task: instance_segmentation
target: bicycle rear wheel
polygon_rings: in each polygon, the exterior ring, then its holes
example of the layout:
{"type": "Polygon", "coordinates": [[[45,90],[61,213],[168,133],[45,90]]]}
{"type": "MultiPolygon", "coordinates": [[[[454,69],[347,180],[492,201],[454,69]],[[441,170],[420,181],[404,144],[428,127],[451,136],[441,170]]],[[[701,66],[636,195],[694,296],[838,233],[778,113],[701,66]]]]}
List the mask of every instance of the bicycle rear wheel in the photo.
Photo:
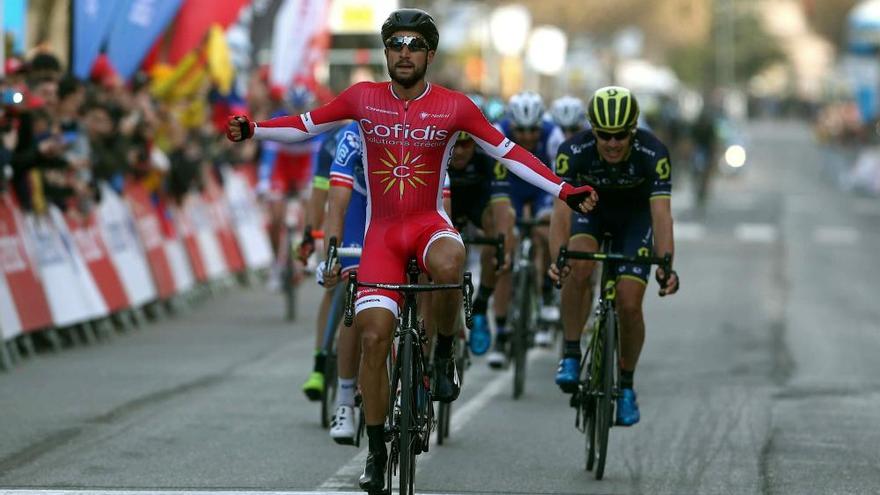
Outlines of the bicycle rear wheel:
{"type": "Polygon", "coordinates": [[[442,445],[449,434],[449,430],[451,413],[451,403],[439,403],[438,414],[437,437],[437,444],[442,445]]]}
{"type": "Polygon", "coordinates": [[[297,289],[294,281],[295,273],[295,264],[292,260],[288,260],[285,266],[284,270],[282,270],[284,279],[281,286],[284,288],[285,306],[285,316],[287,321],[294,321],[296,318],[296,311],[297,289]]]}
{"type": "Polygon", "coordinates": [[[596,440],[597,460],[595,476],[597,480],[601,480],[604,474],[604,469],[606,464],[609,433],[613,419],[613,393],[615,366],[617,365],[616,354],[617,319],[613,311],[606,315],[602,337],[601,376],[598,382],[600,386],[600,394],[596,401],[596,440]]]}
{"type": "Polygon", "coordinates": [[[523,395],[526,376],[527,351],[529,344],[529,324],[531,317],[533,295],[531,292],[532,288],[529,282],[530,274],[524,271],[520,275],[520,282],[516,285],[518,294],[517,301],[517,317],[514,323],[514,330],[511,341],[511,353],[514,365],[513,398],[517,399],[523,395]]]}
{"type": "Polygon", "coordinates": [[[323,428],[329,428],[334,412],[334,406],[336,401],[338,381],[337,378],[337,357],[334,350],[326,356],[324,371],[325,387],[321,399],[321,423],[323,428]]]}

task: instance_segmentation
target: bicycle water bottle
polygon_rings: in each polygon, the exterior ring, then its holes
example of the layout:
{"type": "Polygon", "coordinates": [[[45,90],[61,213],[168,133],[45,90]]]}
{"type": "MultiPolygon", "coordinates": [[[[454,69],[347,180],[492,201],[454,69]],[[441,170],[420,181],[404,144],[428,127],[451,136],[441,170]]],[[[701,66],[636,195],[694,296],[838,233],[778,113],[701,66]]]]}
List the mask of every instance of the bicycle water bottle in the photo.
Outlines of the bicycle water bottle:
{"type": "Polygon", "coordinates": [[[475,355],[483,355],[488,351],[491,345],[491,334],[489,328],[487,319],[485,314],[473,314],[473,326],[470,331],[469,342],[470,352],[475,355]]]}

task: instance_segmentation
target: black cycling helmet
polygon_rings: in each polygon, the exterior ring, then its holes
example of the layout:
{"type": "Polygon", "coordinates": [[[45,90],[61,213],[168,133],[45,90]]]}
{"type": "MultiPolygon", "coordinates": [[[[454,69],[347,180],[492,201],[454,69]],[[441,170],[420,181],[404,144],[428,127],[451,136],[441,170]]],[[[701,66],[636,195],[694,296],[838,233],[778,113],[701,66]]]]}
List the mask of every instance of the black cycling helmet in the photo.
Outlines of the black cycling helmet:
{"type": "Polygon", "coordinates": [[[594,93],[588,104],[588,116],[592,126],[597,130],[613,132],[624,130],[632,131],[636,129],[639,113],[639,106],[636,99],[627,88],[616,86],[608,86],[599,89],[594,93]]]}
{"type": "Polygon", "coordinates": [[[436,50],[439,42],[439,33],[432,17],[426,12],[420,9],[408,8],[404,8],[393,11],[383,24],[381,30],[381,34],[383,43],[397,31],[413,31],[423,35],[432,50],[436,50]]]}

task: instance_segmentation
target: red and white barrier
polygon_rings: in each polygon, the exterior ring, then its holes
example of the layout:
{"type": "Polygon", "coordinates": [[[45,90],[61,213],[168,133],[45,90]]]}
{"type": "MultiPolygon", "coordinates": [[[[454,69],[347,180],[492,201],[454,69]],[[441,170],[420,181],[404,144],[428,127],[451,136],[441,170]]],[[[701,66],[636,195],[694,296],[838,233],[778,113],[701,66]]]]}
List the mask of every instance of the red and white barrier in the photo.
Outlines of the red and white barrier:
{"type": "Polygon", "coordinates": [[[46,215],[22,214],[10,193],[0,195],[0,337],[4,342],[27,332],[53,327],[62,327],[104,317],[110,313],[171,297],[204,282],[246,269],[257,269],[269,266],[273,258],[264,218],[244,172],[224,171],[223,187],[207,173],[205,192],[187,194],[180,207],[153,204],[147,191],[137,183],[126,184],[125,199],[104,183],[100,187],[101,201],[87,217],[74,212],[66,216],[54,205],[46,215]]]}
{"type": "Polygon", "coordinates": [[[106,245],[101,234],[96,213],[93,212],[86,217],[72,214],[66,215],[67,227],[83,260],[87,266],[99,290],[108,311],[113,312],[128,308],[130,305],[121,278],[112,262],[106,245]]]}
{"type": "Polygon", "coordinates": [[[23,218],[9,195],[3,194],[0,198],[0,271],[2,275],[0,283],[0,330],[4,339],[10,339],[22,333],[52,326],[52,317],[44,291],[36,270],[36,264],[24,237],[23,218]]]}
{"type": "Polygon", "coordinates": [[[258,269],[265,268],[271,265],[273,260],[273,254],[270,240],[265,227],[266,223],[263,212],[258,205],[252,188],[245,173],[240,171],[224,170],[224,190],[229,207],[232,226],[246,266],[251,269],[258,269]]]}
{"type": "Polygon", "coordinates": [[[205,173],[205,189],[202,196],[210,215],[215,234],[221,248],[227,269],[233,273],[241,272],[245,267],[241,252],[232,229],[231,215],[222,190],[213,173],[205,173]]]}
{"type": "Polygon", "coordinates": [[[166,256],[160,221],[156,209],[152,204],[147,191],[136,182],[131,182],[125,186],[125,195],[129,202],[142,245],[155,282],[159,298],[164,300],[173,296],[176,291],[170,264],[166,256]]]}
{"type": "Polygon", "coordinates": [[[188,218],[194,240],[204,266],[206,276],[210,281],[228,274],[228,271],[220,244],[217,237],[209,208],[201,196],[196,194],[188,194],[184,201],[183,212],[188,218]]]}
{"type": "Polygon", "coordinates": [[[108,249],[108,253],[125,289],[126,298],[132,306],[138,307],[157,299],[157,292],[150,270],[143,252],[129,207],[115,191],[106,184],[101,184],[101,201],[98,207],[98,221],[102,237],[108,249]]]}
{"type": "Polygon", "coordinates": [[[30,213],[25,216],[24,229],[25,235],[32,240],[37,262],[38,271],[50,308],[54,325],[59,327],[68,326],[107,315],[107,308],[102,299],[92,277],[78,253],[59,210],[53,204],[50,208],[50,215],[39,217],[30,213]]]}

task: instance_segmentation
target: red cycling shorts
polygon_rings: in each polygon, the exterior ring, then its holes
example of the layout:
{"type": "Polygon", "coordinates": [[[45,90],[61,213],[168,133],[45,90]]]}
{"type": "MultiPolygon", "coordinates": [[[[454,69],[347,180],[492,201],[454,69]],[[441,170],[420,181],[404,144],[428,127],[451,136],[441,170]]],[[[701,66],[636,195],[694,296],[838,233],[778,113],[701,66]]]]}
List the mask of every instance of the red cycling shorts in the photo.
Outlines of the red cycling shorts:
{"type": "MultiPolygon", "coordinates": [[[[449,237],[464,245],[458,232],[445,217],[435,211],[407,216],[370,221],[366,230],[358,277],[359,282],[400,284],[407,283],[406,269],[409,259],[415,258],[421,270],[427,273],[426,260],[428,249],[438,238],[449,237]]],[[[356,313],[369,308],[384,308],[390,311],[397,317],[403,297],[399,292],[372,288],[359,288],[355,305],[356,313]]]]}
{"type": "Polygon", "coordinates": [[[304,154],[298,155],[279,153],[277,157],[270,180],[270,189],[273,194],[279,197],[307,190],[312,177],[312,160],[311,155],[304,154]]]}

